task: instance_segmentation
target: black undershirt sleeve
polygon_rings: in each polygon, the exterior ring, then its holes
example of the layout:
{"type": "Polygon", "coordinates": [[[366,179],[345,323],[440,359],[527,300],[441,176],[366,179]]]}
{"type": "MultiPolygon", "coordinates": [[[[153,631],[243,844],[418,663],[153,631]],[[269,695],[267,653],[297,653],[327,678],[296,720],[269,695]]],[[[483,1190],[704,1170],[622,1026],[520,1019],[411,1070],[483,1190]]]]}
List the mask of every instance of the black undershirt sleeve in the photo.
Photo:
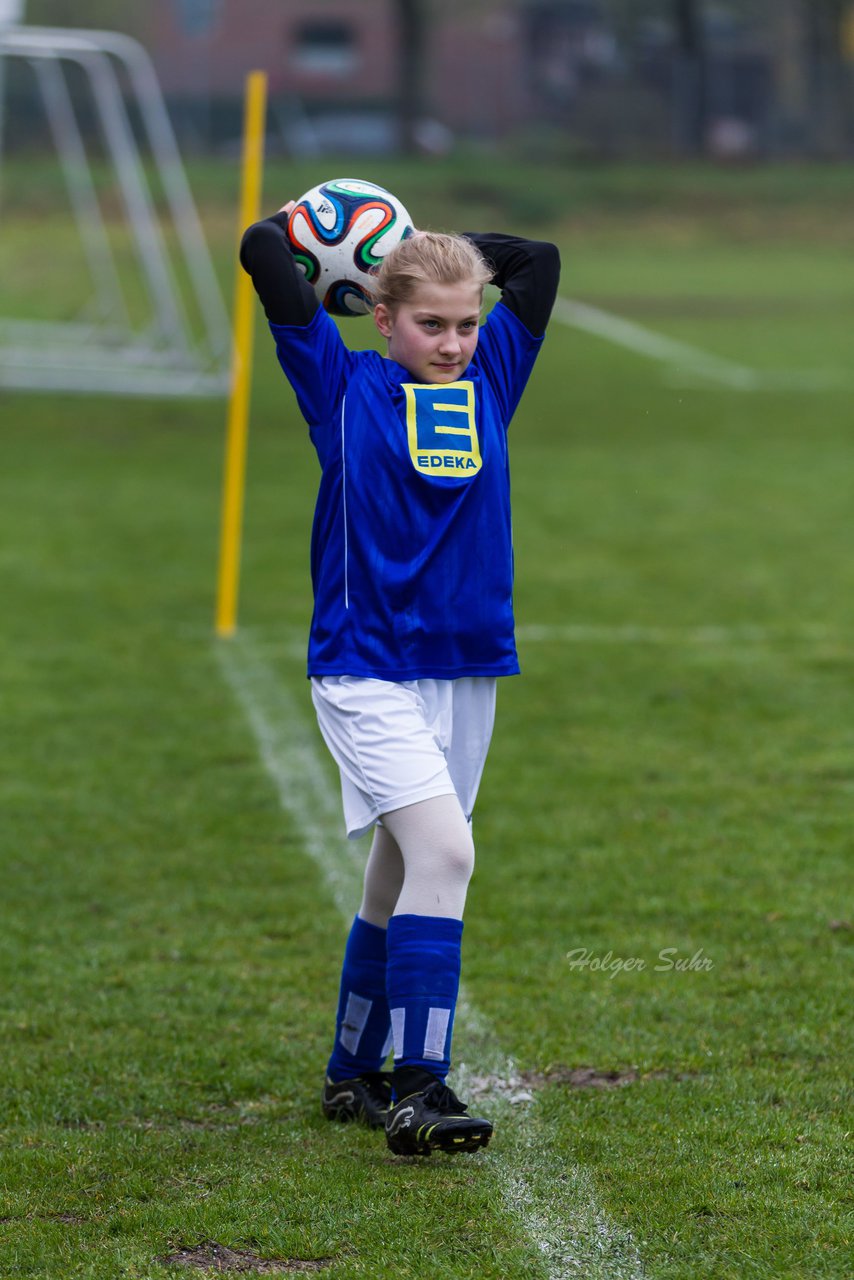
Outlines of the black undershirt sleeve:
{"type": "Polygon", "coordinates": [[[560,257],[556,246],[547,242],[533,241],[503,234],[465,232],[465,236],[473,242],[494,271],[493,282],[501,291],[501,300],[517,317],[534,337],[543,334],[548,323],[556,296],[560,273],[560,257]]]}
{"type": "Polygon", "coordinates": [[[314,290],[296,264],[286,233],[287,215],[282,212],[251,225],[243,235],[240,250],[240,262],[252,279],[269,321],[278,325],[308,326],[320,305],[314,290]]]}

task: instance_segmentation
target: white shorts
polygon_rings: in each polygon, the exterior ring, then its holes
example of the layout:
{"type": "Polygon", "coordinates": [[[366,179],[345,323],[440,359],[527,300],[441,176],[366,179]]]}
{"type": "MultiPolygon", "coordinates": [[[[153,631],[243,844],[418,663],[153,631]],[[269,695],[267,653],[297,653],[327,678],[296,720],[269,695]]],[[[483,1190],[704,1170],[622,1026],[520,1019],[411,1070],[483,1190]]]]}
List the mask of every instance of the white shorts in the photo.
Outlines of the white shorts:
{"type": "Polygon", "coordinates": [[[340,770],[343,807],[348,837],[356,839],[369,830],[382,814],[443,794],[457,794],[467,819],[471,817],[490,742],[494,722],[497,680],[493,677],[466,677],[453,680],[424,679],[397,683],[368,677],[311,677],[312,695],[322,735],[340,770]]]}

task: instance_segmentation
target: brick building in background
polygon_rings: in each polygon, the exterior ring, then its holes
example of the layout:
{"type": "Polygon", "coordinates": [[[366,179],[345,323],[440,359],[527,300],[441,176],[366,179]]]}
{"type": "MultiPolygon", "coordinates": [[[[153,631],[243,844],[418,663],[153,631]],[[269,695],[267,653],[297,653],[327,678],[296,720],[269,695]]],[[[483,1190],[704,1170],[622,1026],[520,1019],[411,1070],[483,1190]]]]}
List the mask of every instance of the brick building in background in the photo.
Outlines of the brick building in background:
{"type": "MultiPolygon", "coordinates": [[[[151,0],[146,42],[154,57],[164,90],[179,119],[194,120],[198,129],[223,133],[212,121],[234,113],[247,71],[257,68],[268,71],[272,127],[291,139],[308,139],[326,123],[352,133],[346,142],[371,141],[393,145],[397,102],[399,34],[392,0],[202,0],[151,0]]],[[[424,117],[435,123],[424,132],[425,145],[440,141],[443,128],[449,136],[500,138],[526,125],[537,112],[537,48],[529,30],[531,5],[445,0],[429,7],[424,43],[425,70],[423,92],[424,117]]],[[[587,23],[598,8],[592,0],[580,0],[575,9],[576,25],[587,23]]]]}
{"type": "MultiPolygon", "coordinates": [[[[532,137],[542,124],[590,155],[684,151],[704,141],[684,138],[686,118],[704,102],[703,136],[741,137],[744,149],[773,146],[781,126],[775,114],[772,62],[760,30],[734,12],[710,11],[704,30],[706,56],[701,94],[696,65],[681,51],[672,21],[638,22],[632,43],[618,46],[611,9],[601,0],[424,0],[422,126],[419,139],[425,150],[444,149],[455,139],[501,140],[514,133],[532,137]]],[[[293,152],[327,150],[374,152],[393,150],[401,143],[399,5],[393,0],[149,0],[145,34],[183,142],[206,148],[232,143],[239,133],[244,78],[249,70],[261,68],[269,74],[271,144],[293,152]]]]}

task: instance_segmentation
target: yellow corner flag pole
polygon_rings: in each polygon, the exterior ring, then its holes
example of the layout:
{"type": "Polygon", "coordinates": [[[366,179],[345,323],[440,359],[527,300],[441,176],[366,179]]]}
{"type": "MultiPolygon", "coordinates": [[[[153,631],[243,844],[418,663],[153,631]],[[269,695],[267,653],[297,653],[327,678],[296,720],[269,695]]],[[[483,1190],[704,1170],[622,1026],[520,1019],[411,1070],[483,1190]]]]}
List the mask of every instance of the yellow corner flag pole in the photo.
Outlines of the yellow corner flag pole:
{"type": "MultiPolygon", "coordinates": [[[[221,516],[220,550],[216,618],[216,631],[219,636],[233,636],[236,626],[242,521],[251,380],[254,319],[254,293],[251,279],[238,263],[235,283],[233,347],[221,516]]],[[[239,234],[259,218],[262,176],[267,77],[265,72],[255,71],[247,76],[245,100],[239,234]]]]}

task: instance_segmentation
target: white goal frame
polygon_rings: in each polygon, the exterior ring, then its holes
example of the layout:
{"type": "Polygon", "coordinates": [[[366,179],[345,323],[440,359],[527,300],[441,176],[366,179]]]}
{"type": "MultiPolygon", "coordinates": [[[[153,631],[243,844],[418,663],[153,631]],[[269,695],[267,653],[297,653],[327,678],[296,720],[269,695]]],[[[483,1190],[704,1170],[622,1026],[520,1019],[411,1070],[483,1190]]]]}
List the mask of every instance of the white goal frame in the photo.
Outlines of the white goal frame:
{"type": "Polygon", "coordinates": [[[4,59],[23,59],[33,69],[95,291],[84,316],[72,323],[0,318],[0,386],[9,388],[161,396],[225,395],[230,383],[231,327],[153,64],[144,48],[129,36],[111,32],[2,24],[0,18],[0,177],[4,134],[12,123],[3,109],[4,59]],[[123,205],[151,312],[143,329],[131,324],[65,72],[70,63],[83,70],[123,205]],[[127,107],[130,102],[144,129],[147,160],[162,189],[176,247],[171,253],[127,107]],[[177,256],[188,283],[183,294],[176,277],[177,256]],[[192,320],[185,304],[191,300],[192,320]]]}

